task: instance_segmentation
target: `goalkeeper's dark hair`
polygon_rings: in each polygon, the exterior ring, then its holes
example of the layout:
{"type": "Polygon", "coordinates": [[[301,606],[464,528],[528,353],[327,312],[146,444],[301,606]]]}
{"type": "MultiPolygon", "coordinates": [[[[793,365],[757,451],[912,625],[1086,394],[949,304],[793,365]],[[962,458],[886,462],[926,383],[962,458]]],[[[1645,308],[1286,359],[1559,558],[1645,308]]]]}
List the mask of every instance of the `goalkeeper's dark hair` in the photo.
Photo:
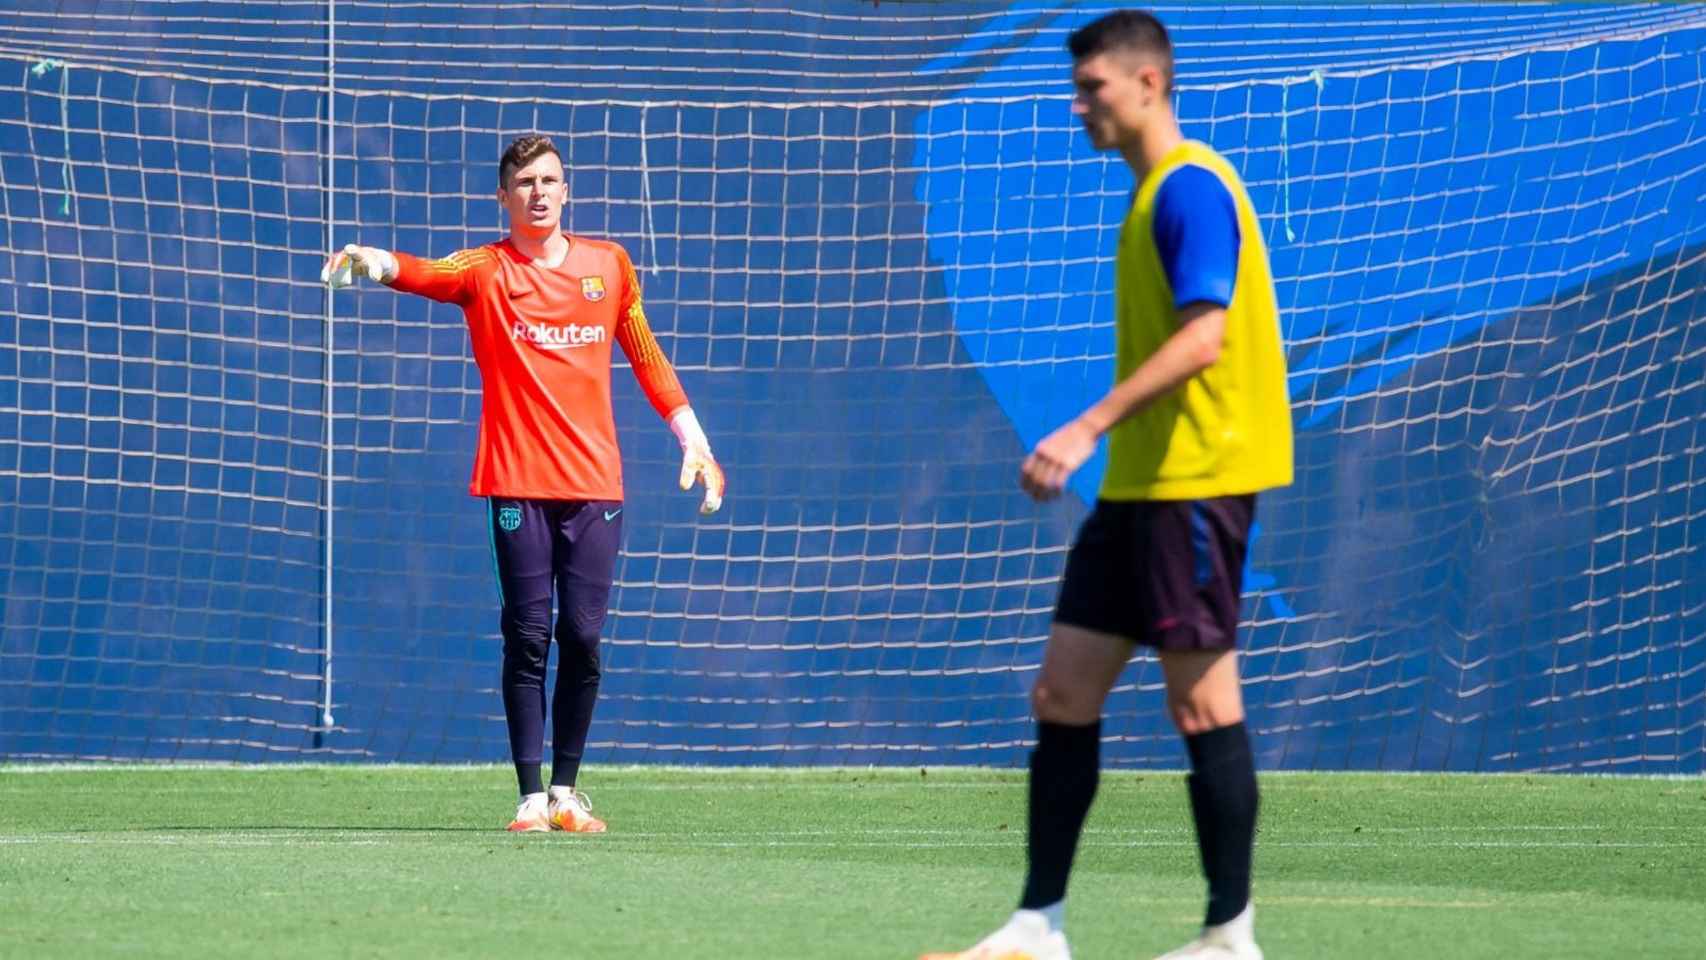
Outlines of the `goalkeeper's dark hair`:
{"type": "Polygon", "coordinates": [[[1068,37],[1067,46],[1076,62],[1109,52],[1128,52],[1153,57],[1162,71],[1166,93],[1172,94],[1174,68],[1172,44],[1166,28],[1154,15],[1145,11],[1128,9],[1109,13],[1076,30],[1068,37]]]}
{"type": "Polygon", "coordinates": [[[499,188],[508,191],[514,173],[547,153],[554,155],[561,161],[562,156],[549,137],[530,134],[517,137],[509,145],[502,156],[499,168],[499,188]]]}

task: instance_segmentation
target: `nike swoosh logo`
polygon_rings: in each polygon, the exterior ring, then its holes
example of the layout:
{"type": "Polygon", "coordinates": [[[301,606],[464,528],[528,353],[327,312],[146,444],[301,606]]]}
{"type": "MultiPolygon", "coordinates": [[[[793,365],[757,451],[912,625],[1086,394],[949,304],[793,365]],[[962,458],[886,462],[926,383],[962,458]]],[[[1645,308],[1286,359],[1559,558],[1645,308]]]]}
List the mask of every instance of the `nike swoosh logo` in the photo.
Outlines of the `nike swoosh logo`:
{"type": "Polygon", "coordinates": [[[607,510],[603,512],[604,519],[609,522],[622,512],[622,508],[618,508],[613,511],[607,510]]]}

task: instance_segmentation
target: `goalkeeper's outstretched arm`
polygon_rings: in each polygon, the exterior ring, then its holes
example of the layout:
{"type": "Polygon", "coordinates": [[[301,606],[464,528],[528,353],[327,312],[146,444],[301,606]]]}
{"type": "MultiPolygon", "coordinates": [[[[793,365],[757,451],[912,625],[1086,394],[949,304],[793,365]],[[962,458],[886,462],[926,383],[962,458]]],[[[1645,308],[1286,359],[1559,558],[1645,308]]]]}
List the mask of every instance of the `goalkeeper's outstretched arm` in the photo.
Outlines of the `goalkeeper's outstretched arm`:
{"type": "Polygon", "coordinates": [[[350,286],[358,275],[387,285],[402,292],[417,294],[441,302],[466,305],[472,293],[472,278],[475,270],[490,262],[491,253],[483,248],[461,251],[441,259],[426,260],[401,252],[392,252],[378,248],[349,244],[327,258],[322,270],[322,281],[334,290],[350,286]]]}
{"type": "Polygon", "coordinates": [[[327,257],[321,273],[321,280],[333,289],[340,289],[351,286],[357,273],[379,283],[389,283],[398,275],[399,265],[395,256],[385,249],[349,244],[327,257]]]}

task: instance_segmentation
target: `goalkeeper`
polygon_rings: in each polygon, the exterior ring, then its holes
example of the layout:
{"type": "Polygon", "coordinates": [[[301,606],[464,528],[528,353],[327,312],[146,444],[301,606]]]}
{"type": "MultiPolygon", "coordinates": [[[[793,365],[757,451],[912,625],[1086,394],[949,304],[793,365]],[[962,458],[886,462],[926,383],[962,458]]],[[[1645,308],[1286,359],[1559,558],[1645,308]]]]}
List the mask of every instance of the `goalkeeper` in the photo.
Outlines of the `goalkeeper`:
{"type": "Polygon", "coordinates": [[[434,260],[352,244],[328,257],[321,278],[336,290],[360,273],[402,291],[461,306],[483,385],[481,422],[469,493],[488,499],[490,530],[501,594],[503,649],[502,689],[510,746],[522,796],[510,831],[602,832],[605,828],[575,786],[601,678],[599,646],[622,528],[623,496],[621,464],[610,398],[612,340],[621,345],[647,398],[672,429],[682,448],[681,489],[703,482],[702,514],[719,509],[725,480],[685,394],[646,321],[635,270],[621,245],[567,234],[559,226],[567,191],[560,154],[545,136],[520,136],[509,145],[499,162],[497,199],[511,220],[508,238],[434,260]],[[553,588],[557,599],[558,674],[551,705],[553,742],[550,790],[541,779],[545,713],[544,680],[550,641],[553,588]]]}

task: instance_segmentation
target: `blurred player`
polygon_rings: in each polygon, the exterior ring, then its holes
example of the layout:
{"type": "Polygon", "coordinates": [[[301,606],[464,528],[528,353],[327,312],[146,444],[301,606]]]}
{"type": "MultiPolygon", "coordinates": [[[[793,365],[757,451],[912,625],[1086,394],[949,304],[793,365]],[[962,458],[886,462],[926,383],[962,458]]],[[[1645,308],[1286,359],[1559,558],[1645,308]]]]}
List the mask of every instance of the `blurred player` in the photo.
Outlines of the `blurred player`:
{"type": "Polygon", "coordinates": [[[1063,960],[1070,955],[1062,926],[1068,875],[1099,776],[1100,717],[1107,695],[1137,646],[1156,648],[1164,674],[1170,715],[1184,738],[1192,769],[1187,784],[1209,896],[1204,926],[1197,940],[1164,956],[1177,960],[1260,960],[1250,903],[1250,876],[1258,792],[1234,649],[1244,560],[1257,492],[1292,482],[1291,422],[1275,292],[1258,219],[1236,171],[1208,146],[1184,139],[1171,105],[1173,58],[1168,32],[1151,14],[1123,10],[1095,20],[1070,36],[1076,113],[1096,148],[1120,152],[1138,183],[1119,241],[1116,270],[1116,384],[1101,400],[1039,443],[1021,467],[1021,487],[1037,500],[1053,500],[1107,434],[1110,460],[1098,499],[1069,554],[1055,618],[1032,699],[1039,729],[1030,767],[1027,876],[1019,908],[1004,926],[958,957],[967,960],[1063,960]]]}
{"type": "Polygon", "coordinates": [[[497,198],[511,220],[508,238],[433,261],[353,244],[330,256],[321,277],[335,288],[347,286],[358,272],[400,290],[462,307],[483,386],[481,424],[469,492],[488,499],[490,532],[500,585],[504,642],[502,688],[511,749],[522,797],[509,831],[602,832],[605,828],[575,786],[600,682],[599,644],[622,530],[623,486],[610,392],[612,341],[620,344],[650,402],[674,432],[683,450],[682,490],[699,480],[706,487],[700,512],[711,513],[720,506],[725,480],[686,396],[646,322],[635,270],[621,245],[567,234],[559,228],[567,191],[560,154],[546,137],[522,136],[512,142],[500,159],[497,198]],[[553,587],[557,598],[558,675],[552,702],[553,754],[549,792],[541,780],[545,706],[544,681],[550,640],[553,587]]]}

